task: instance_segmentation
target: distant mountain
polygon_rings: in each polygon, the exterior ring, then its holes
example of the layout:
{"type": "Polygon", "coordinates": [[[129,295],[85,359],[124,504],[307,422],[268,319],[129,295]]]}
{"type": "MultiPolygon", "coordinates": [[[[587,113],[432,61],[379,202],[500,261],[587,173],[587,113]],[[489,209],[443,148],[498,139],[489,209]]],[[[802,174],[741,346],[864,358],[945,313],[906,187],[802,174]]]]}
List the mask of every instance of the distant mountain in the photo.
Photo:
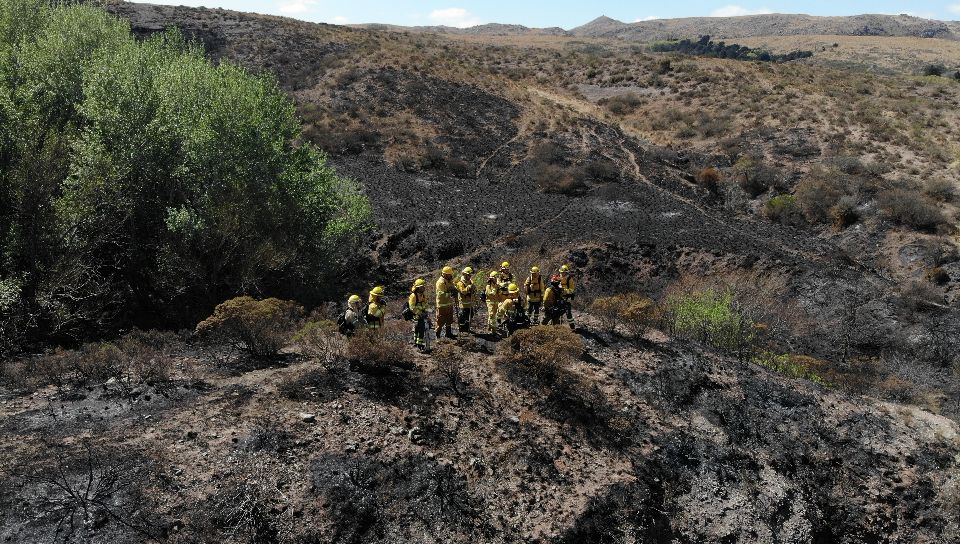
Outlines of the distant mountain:
{"type": "Polygon", "coordinates": [[[600,17],[584,25],[570,30],[571,35],[582,37],[613,38],[635,41],[649,41],[686,38],[709,35],[720,39],[742,37],[800,35],[902,36],[953,39],[960,39],[960,22],[948,22],[925,19],[906,15],[861,15],[841,17],[825,17],[796,14],[767,14],[735,17],[704,17],[654,20],[626,23],[606,17],[600,17]]]}
{"type": "Polygon", "coordinates": [[[840,17],[826,17],[797,14],[767,14],[735,17],[703,17],[653,20],[627,23],[603,16],[568,31],[560,28],[532,28],[520,25],[498,24],[487,24],[466,28],[439,26],[406,27],[378,24],[353,25],[359,28],[467,35],[506,36],[541,35],[618,39],[642,42],[673,39],[692,38],[707,35],[720,39],[766,36],[812,35],[888,36],[935,38],[960,40],[960,22],[931,20],[905,15],[888,15],[870,14],[840,17]]]}
{"type": "Polygon", "coordinates": [[[571,36],[569,32],[559,27],[539,28],[532,28],[520,25],[490,23],[467,28],[460,28],[445,26],[427,26],[407,27],[383,24],[367,24],[349,25],[358,28],[363,28],[373,30],[393,30],[464,35],[507,36],[536,35],[561,36],[571,36]]]}

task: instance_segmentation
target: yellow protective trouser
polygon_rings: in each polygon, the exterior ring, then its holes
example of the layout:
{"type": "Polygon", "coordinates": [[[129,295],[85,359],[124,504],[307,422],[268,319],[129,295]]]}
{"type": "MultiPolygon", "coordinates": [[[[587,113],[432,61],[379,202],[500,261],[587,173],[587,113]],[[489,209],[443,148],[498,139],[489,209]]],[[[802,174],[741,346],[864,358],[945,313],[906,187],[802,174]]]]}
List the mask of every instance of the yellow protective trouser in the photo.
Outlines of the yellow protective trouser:
{"type": "Polygon", "coordinates": [[[449,330],[454,321],[453,305],[437,307],[437,315],[436,330],[438,337],[442,328],[445,327],[449,330]]]}
{"type": "Polygon", "coordinates": [[[492,302],[488,299],[486,303],[487,307],[488,315],[488,327],[491,332],[495,330],[497,325],[496,318],[498,303],[492,302]]]}

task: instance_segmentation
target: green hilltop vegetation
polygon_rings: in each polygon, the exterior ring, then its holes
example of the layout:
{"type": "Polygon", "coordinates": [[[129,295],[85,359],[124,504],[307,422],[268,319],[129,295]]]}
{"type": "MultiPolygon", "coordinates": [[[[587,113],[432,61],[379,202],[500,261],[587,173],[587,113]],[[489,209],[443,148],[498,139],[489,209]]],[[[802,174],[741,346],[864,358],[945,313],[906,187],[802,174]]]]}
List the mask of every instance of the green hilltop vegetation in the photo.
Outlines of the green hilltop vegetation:
{"type": "Polygon", "coordinates": [[[712,41],[710,36],[705,35],[694,41],[689,39],[662,41],[651,44],[650,49],[654,52],[673,52],[697,56],[767,62],[787,62],[813,56],[813,51],[797,50],[781,54],[774,54],[764,50],[755,49],[745,46],[712,41]]]}
{"type": "Polygon", "coordinates": [[[255,76],[228,62],[211,64],[200,49],[172,30],[138,43],[127,24],[99,9],[81,5],[52,5],[42,0],[5,0],[0,6],[0,319],[0,350],[9,352],[38,339],[66,342],[113,331],[121,324],[176,326],[194,322],[217,303],[236,294],[271,289],[307,301],[318,295],[325,278],[336,272],[369,224],[369,204],[354,182],[338,176],[315,147],[300,142],[300,127],[293,104],[271,77],[255,76]]]}

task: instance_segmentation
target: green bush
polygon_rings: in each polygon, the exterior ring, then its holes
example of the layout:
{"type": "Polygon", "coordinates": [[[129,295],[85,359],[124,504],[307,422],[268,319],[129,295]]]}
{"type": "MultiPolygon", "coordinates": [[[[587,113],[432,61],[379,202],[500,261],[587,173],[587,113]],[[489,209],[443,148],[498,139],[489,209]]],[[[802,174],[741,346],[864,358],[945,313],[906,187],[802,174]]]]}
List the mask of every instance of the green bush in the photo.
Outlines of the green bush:
{"type": "Polygon", "coordinates": [[[808,380],[824,386],[830,385],[828,381],[818,372],[828,364],[825,362],[811,357],[791,354],[779,354],[765,351],[757,354],[752,358],[752,362],[793,378],[808,380]]]}
{"type": "Polygon", "coordinates": [[[673,293],[668,294],[663,304],[663,317],[671,335],[698,341],[725,352],[738,354],[742,357],[752,349],[759,336],[759,327],[754,323],[740,314],[735,307],[733,293],[729,290],[718,290],[709,288],[704,290],[673,293]]]}
{"type": "Polygon", "coordinates": [[[768,200],[764,208],[764,213],[767,218],[775,222],[787,225],[797,225],[802,224],[803,218],[796,197],[792,195],[778,195],[768,200]]]}
{"type": "Polygon", "coordinates": [[[88,332],[102,332],[132,318],[178,326],[196,319],[203,309],[234,294],[253,290],[280,291],[319,299],[318,286],[337,273],[369,225],[369,204],[354,182],[338,177],[315,147],[297,144],[300,132],[293,105],[272,79],[251,75],[228,62],[210,63],[199,48],[172,31],[138,42],[130,33],[128,24],[95,7],[31,0],[9,0],[0,5],[0,238],[0,278],[21,278],[21,321],[35,323],[29,337],[75,339],[88,332]]]}
{"type": "Polygon", "coordinates": [[[219,304],[212,315],[197,325],[196,334],[203,339],[217,343],[224,342],[245,349],[254,356],[264,358],[276,356],[279,352],[293,337],[297,324],[303,313],[303,309],[293,302],[272,298],[257,300],[248,296],[241,296],[219,304]]]}

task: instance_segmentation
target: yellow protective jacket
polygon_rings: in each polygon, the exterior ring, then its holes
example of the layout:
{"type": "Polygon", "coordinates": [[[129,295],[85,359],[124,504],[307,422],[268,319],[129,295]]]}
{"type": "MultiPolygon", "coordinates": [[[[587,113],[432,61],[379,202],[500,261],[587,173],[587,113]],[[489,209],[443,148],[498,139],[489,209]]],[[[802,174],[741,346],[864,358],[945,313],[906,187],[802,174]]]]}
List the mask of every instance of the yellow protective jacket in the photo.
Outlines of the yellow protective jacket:
{"type": "Polygon", "coordinates": [[[558,294],[552,286],[547,288],[544,294],[543,305],[546,308],[550,308],[556,305],[559,299],[558,294]]]}
{"type": "Polygon", "coordinates": [[[485,295],[487,303],[498,303],[502,301],[501,290],[500,286],[495,282],[488,282],[485,287],[485,295]]]}
{"type": "Polygon", "coordinates": [[[408,304],[411,310],[413,311],[415,319],[420,319],[425,317],[427,312],[427,304],[425,295],[419,295],[415,292],[411,292],[408,298],[408,304]]]}
{"type": "Polygon", "coordinates": [[[532,275],[527,277],[524,284],[528,301],[533,302],[538,302],[542,301],[544,293],[544,284],[542,276],[538,274],[535,279],[532,275]]]}
{"type": "Polygon", "coordinates": [[[574,297],[575,291],[575,282],[572,276],[569,275],[561,279],[560,285],[565,299],[570,299],[574,297]]]}
{"type": "Polygon", "coordinates": [[[499,304],[497,311],[497,320],[502,321],[506,320],[514,311],[517,304],[519,304],[519,299],[506,299],[499,304]]]}
{"type": "Polygon", "coordinates": [[[473,280],[468,281],[462,278],[456,283],[456,288],[460,295],[461,306],[468,309],[474,305],[476,291],[476,287],[472,281],[473,280]]]}
{"type": "Polygon", "coordinates": [[[376,301],[371,297],[367,307],[367,327],[370,329],[378,329],[383,326],[385,318],[385,305],[376,301]]]}
{"type": "Polygon", "coordinates": [[[455,288],[452,282],[443,277],[441,277],[436,283],[436,306],[438,309],[446,307],[452,306],[454,302],[452,292],[455,288]]]}
{"type": "Polygon", "coordinates": [[[508,287],[510,283],[513,283],[513,276],[511,272],[507,271],[500,271],[497,280],[498,283],[504,291],[506,293],[508,287]]]}

